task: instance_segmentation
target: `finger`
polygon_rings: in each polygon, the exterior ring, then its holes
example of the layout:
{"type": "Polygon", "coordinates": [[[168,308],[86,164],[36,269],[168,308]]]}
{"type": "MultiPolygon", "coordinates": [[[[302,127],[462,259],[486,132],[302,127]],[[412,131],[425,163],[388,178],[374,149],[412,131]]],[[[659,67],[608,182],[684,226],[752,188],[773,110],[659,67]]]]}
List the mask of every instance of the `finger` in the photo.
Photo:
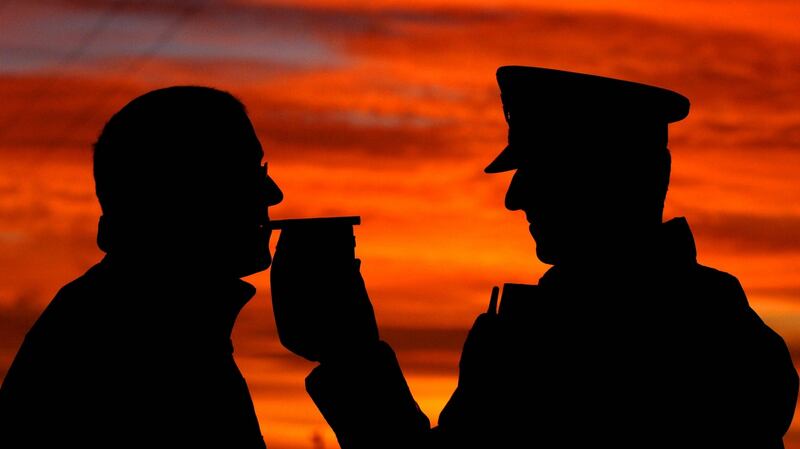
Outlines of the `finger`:
{"type": "Polygon", "coordinates": [[[492,289],[490,299],[489,307],[487,313],[491,315],[497,315],[497,306],[499,294],[499,287],[495,286],[492,289]]]}

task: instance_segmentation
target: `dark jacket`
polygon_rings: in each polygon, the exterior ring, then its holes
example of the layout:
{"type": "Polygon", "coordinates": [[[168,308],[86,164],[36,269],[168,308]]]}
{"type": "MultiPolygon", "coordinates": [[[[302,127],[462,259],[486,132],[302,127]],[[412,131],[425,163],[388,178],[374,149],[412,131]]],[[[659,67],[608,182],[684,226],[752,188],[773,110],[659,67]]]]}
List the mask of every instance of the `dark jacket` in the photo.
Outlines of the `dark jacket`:
{"type": "Polygon", "coordinates": [[[798,390],[798,378],[785,343],[752,310],[736,277],[698,264],[691,232],[683,218],[663,224],[663,234],[625,266],[600,266],[577,272],[553,266],[537,285],[505,290],[499,313],[481,315],[470,332],[462,354],[458,387],[439,417],[439,425],[432,429],[412,398],[391,348],[383,342],[361,355],[320,365],[309,376],[306,383],[309,393],[338,436],[342,449],[408,447],[450,448],[557,447],[573,448],[712,447],[780,448],[792,418],[798,390]]]}
{"type": "Polygon", "coordinates": [[[234,361],[230,333],[239,310],[256,292],[252,286],[239,280],[224,284],[185,285],[186,280],[156,276],[142,268],[120,267],[106,259],[61,289],[28,333],[0,389],[0,447],[114,447],[136,443],[145,447],[200,447],[265,448],[247,386],[234,361]]]}

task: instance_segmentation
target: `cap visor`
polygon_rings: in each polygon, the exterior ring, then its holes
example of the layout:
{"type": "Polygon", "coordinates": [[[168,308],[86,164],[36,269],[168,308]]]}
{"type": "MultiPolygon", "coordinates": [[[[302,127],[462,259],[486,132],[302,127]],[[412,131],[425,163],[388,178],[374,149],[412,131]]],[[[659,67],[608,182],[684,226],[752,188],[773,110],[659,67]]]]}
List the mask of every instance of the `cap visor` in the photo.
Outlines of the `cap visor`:
{"type": "Polygon", "coordinates": [[[501,152],[484,170],[484,172],[490,174],[495,173],[499,173],[516,169],[515,159],[510,145],[507,145],[501,152]]]}

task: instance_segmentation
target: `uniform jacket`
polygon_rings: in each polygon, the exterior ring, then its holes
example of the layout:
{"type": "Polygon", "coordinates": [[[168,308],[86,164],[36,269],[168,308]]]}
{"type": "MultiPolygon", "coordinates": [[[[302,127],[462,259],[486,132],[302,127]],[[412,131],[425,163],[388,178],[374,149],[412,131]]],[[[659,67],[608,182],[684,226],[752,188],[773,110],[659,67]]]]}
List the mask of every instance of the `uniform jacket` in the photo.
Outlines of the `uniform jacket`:
{"type": "Polygon", "coordinates": [[[779,448],[793,416],[799,380],[784,341],[764,323],[751,308],[736,277],[698,264],[693,239],[685,220],[678,218],[662,225],[662,234],[625,263],[578,271],[552,267],[536,285],[504,292],[499,313],[479,315],[467,338],[461,357],[458,386],[433,429],[412,398],[392,349],[383,341],[364,353],[319,365],[306,380],[307,390],[335,432],[343,449],[407,447],[411,448],[530,447],[575,448],[707,447],[779,448]]]}

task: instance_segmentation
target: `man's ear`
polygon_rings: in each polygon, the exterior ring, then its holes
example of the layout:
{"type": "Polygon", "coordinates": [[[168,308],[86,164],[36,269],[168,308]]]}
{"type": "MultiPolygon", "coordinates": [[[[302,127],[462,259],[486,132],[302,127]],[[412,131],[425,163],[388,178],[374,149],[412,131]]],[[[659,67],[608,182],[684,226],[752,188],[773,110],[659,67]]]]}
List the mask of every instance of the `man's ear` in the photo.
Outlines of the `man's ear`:
{"type": "Polygon", "coordinates": [[[99,219],[98,225],[97,242],[98,247],[105,253],[109,253],[111,248],[112,237],[112,233],[109,219],[106,215],[101,215],[99,219]]]}

